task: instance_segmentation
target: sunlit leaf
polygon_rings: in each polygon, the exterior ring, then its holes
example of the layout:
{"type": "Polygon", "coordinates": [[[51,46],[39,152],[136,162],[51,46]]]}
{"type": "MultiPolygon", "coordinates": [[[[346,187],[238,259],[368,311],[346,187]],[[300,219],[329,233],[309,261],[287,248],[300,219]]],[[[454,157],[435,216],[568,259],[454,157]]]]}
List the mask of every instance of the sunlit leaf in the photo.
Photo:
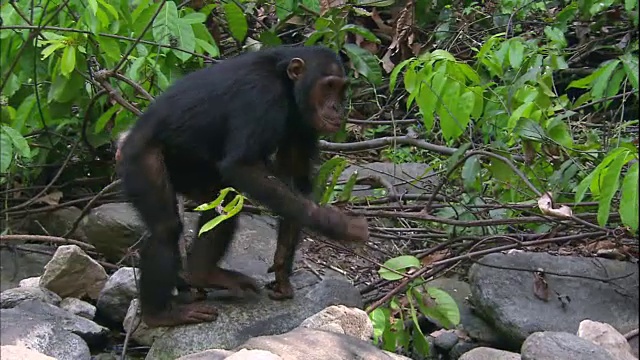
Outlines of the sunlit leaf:
{"type": "Polygon", "coordinates": [[[619,212],[622,223],[629,227],[634,231],[638,231],[639,205],[638,187],[639,185],[638,177],[639,169],[639,162],[636,161],[628,170],[622,182],[620,203],[619,212]]]}
{"type": "Polygon", "coordinates": [[[358,72],[359,73],[364,76],[374,85],[379,85],[382,80],[382,69],[375,55],[364,49],[354,44],[345,44],[344,48],[351,61],[358,72]]]}
{"type": "Polygon", "coordinates": [[[225,13],[229,28],[233,37],[240,42],[244,41],[247,34],[248,29],[248,25],[244,14],[242,9],[234,2],[229,1],[224,3],[223,8],[225,13]]]}

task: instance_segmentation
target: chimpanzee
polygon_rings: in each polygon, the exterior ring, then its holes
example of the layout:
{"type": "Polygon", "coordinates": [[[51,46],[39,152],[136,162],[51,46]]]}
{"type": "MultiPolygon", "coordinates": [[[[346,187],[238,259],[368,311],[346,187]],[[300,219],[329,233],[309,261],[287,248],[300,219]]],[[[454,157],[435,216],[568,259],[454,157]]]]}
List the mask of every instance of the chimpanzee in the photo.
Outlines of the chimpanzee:
{"type": "MultiPolygon", "coordinates": [[[[294,297],[290,280],[295,249],[303,226],[335,239],[366,242],[369,235],[365,217],[350,217],[333,207],[317,205],[312,199],[311,160],[317,153],[317,141],[320,133],[332,133],[340,129],[343,116],[343,104],[347,80],[342,62],[336,53],[326,48],[281,46],[243,54],[189,74],[177,81],[153,102],[126,135],[119,150],[118,172],[123,180],[123,189],[150,231],[150,236],[141,249],[140,296],[143,320],[150,327],[165,326],[212,321],[217,318],[217,309],[199,299],[180,301],[171,295],[172,289],[183,284],[198,288],[225,288],[239,295],[247,290],[259,292],[256,281],[240,272],[221,268],[218,264],[227,250],[237,226],[237,217],[230,218],[194,241],[186,270],[180,267],[178,242],[183,226],[178,214],[176,193],[202,203],[213,199],[220,189],[230,186],[267,206],[280,217],[274,261],[268,272],[275,272],[275,281],[267,285],[271,299],[281,300],[294,297]],[[269,162],[274,153],[275,162],[269,162]]],[[[200,227],[217,214],[212,210],[201,214],[199,222],[200,227]]]]}

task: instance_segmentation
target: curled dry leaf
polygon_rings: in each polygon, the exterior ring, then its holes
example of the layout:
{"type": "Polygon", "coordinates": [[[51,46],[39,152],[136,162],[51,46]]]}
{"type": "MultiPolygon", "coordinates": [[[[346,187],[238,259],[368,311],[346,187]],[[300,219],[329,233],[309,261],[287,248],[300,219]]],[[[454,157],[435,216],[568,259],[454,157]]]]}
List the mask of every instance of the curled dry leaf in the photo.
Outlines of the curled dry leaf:
{"type": "Polygon", "coordinates": [[[61,191],[55,191],[51,193],[41,197],[36,200],[36,203],[44,203],[48,205],[55,205],[59,204],[60,199],[62,198],[63,194],[61,191]]]}
{"type": "Polygon", "coordinates": [[[383,57],[383,68],[389,73],[392,71],[395,65],[391,60],[391,56],[395,54],[399,50],[410,46],[413,42],[414,34],[413,36],[412,26],[414,21],[413,12],[414,1],[408,1],[404,8],[400,12],[395,24],[395,33],[391,44],[383,57]]]}
{"type": "Polygon", "coordinates": [[[553,208],[553,202],[551,197],[552,195],[549,191],[541,196],[538,200],[538,206],[541,212],[545,215],[557,217],[562,218],[569,218],[573,216],[571,208],[565,205],[563,205],[556,209],[553,208]]]}

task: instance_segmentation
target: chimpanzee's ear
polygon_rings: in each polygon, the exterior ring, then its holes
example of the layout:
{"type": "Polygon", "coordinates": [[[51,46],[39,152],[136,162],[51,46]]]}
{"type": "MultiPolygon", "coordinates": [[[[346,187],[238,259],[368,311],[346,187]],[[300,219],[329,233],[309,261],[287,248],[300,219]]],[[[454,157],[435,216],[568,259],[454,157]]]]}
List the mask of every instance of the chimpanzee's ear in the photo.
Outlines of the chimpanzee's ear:
{"type": "Polygon", "coordinates": [[[287,73],[290,79],[296,81],[294,80],[298,80],[301,77],[305,70],[305,63],[302,59],[298,58],[294,58],[292,59],[291,59],[287,67],[287,73]]]}

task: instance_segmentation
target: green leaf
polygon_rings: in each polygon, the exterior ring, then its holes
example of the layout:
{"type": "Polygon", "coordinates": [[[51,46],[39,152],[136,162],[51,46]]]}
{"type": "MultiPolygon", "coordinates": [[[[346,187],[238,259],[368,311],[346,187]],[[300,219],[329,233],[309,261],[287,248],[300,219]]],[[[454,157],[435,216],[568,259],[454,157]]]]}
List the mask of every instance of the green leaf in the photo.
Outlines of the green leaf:
{"type": "Polygon", "coordinates": [[[226,2],[223,7],[231,34],[237,40],[241,42],[245,39],[248,29],[248,25],[242,9],[234,2],[226,2]]]}
{"type": "Polygon", "coordinates": [[[3,125],[2,128],[5,133],[10,137],[13,145],[16,149],[18,151],[19,155],[26,158],[30,158],[31,156],[30,148],[25,138],[16,130],[9,126],[3,125]]]}
{"type": "Polygon", "coordinates": [[[9,135],[5,132],[0,132],[0,173],[5,173],[9,168],[11,164],[13,157],[13,148],[12,141],[9,135]]]}
{"type": "Polygon", "coordinates": [[[181,18],[181,22],[182,21],[189,24],[196,24],[200,23],[201,24],[205,22],[207,17],[205,14],[201,13],[190,13],[181,18]]]}
{"type": "Polygon", "coordinates": [[[54,42],[49,45],[41,51],[41,60],[44,60],[52,54],[57,49],[65,47],[64,43],[60,41],[61,42],[54,42]]]}
{"type": "Polygon", "coordinates": [[[345,44],[344,49],[357,71],[368,79],[373,85],[379,85],[382,81],[382,71],[378,60],[375,55],[372,54],[368,51],[354,44],[345,44]]]}
{"type": "Polygon", "coordinates": [[[61,61],[61,72],[65,77],[69,78],[69,76],[74,69],[76,64],[76,50],[75,46],[68,46],[64,49],[61,61]]]}
{"type": "Polygon", "coordinates": [[[382,308],[378,307],[369,314],[369,317],[372,323],[373,327],[374,335],[373,335],[375,343],[378,339],[382,336],[384,331],[387,327],[389,323],[388,317],[385,312],[382,308]]]}
{"type": "Polygon", "coordinates": [[[276,16],[277,16],[279,20],[282,20],[289,16],[294,10],[297,7],[298,3],[296,0],[276,0],[275,3],[276,16]]]}
{"type": "Polygon", "coordinates": [[[534,141],[539,142],[543,141],[545,133],[540,125],[534,121],[528,118],[520,118],[517,123],[513,130],[513,133],[521,137],[521,138],[534,141]]]}
{"type": "Polygon", "coordinates": [[[638,178],[639,168],[639,163],[637,160],[628,170],[623,180],[621,190],[621,196],[619,210],[619,215],[620,213],[622,223],[631,228],[634,232],[638,230],[639,206],[638,188],[639,184],[638,178]]]}
{"type": "MultiPolygon", "coordinates": [[[[177,26],[179,19],[176,3],[172,1],[165,1],[163,7],[153,23],[152,32],[154,40],[159,43],[165,45],[170,45],[171,38],[177,36],[178,31],[177,26]]],[[[146,23],[141,26],[140,32],[145,27],[146,23]]],[[[165,52],[168,50],[162,47],[161,51],[165,52]]],[[[147,13],[146,9],[143,13],[147,13]]],[[[149,16],[153,16],[152,12],[149,16]]],[[[141,13],[141,18],[143,17],[141,13]]]]}
{"type": "MultiPolygon", "coordinates": [[[[639,72],[638,57],[628,53],[620,57],[621,61],[622,59],[624,69],[634,89],[637,90],[640,88],[639,81],[639,72]]],[[[636,0],[632,1],[637,2],[636,0]]]]}
{"type": "Polygon", "coordinates": [[[477,156],[472,156],[467,158],[463,166],[461,174],[464,186],[467,191],[477,190],[477,185],[479,185],[479,180],[481,172],[481,166],[477,156]]]}
{"type": "Polygon", "coordinates": [[[519,69],[522,63],[524,56],[524,51],[525,49],[522,43],[518,40],[514,39],[510,44],[509,49],[509,61],[511,66],[515,69],[519,69]]]}
{"type": "Polygon", "coordinates": [[[423,118],[423,122],[426,131],[432,131],[434,124],[434,113],[438,102],[437,97],[433,96],[432,92],[429,88],[427,83],[424,83],[429,79],[425,79],[425,82],[420,83],[420,90],[415,98],[421,114],[423,118]]]}
{"type": "Polygon", "coordinates": [[[429,308],[425,315],[434,319],[441,323],[445,327],[450,329],[456,326],[460,321],[460,313],[457,305],[454,299],[446,292],[440,289],[433,287],[426,287],[427,293],[437,304],[435,308],[429,308]]]}
{"type": "Polygon", "coordinates": [[[529,103],[524,103],[521,105],[513,112],[509,118],[507,126],[507,131],[513,131],[516,125],[518,120],[523,117],[529,117],[533,108],[534,110],[535,103],[531,102],[529,103]]]}
{"type": "Polygon", "coordinates": [[[199,231],[198,236],[200,236],[204,233],[210,231],[223,221],[229,218],[228,217],[227,215],[219,215],[204,224],[199,231]]]}
{"type": "Polygon", "coordinates": [[[88,0],[89,9],[90,9],[93,15],[96,15],[98,8],[98,4],[97,0],[88,0]]]}
{"type": "Polygon", "coordinates": [[[33,115],[35,110],[36,100],[35,94],[30,94],[22,100],[22,103],[17,107],[15,118],[15,122],[10,126],[20,132],[21,132],[26,124],[30,121],[33,115]]]}
{"type": "Polygon", "coordinates": [[[403,255],[388,260],[383,264],[384,266],[379,269],[378,273],[383,279],[391,281],[401,279],[402,276],[391,271],[388,269],[394,270],[402,274],[405,273],[404,269],[411,268],[420,268],[420,260],[414,256],[408,255],[403,255]]]}
{"type": "Polygon", "coordinates": [[[212,57],[218,57],[220,54],[219,49],[216,43],[211,34],[207,29],[204,24],[191,24],[196,38],[196,44],[197,44],[212,57]]]}
{"type": "Polygon", "coordinates": [[[563,48],[567,46],[567,42],[563,32],[561,29],[553,27],[547,26],[544,29],[544,31],[545,35],[554,43],[556,44],[558,48],[563,48]]]}
{"type": "Polygon", "coordinates": [[[619,188],[619,180],[622,168],[627,161],[628,149],[627,152],[614,158],[604,174],[603,179],[603,186],[599,203],[597,219],[600,226],[605,226],[608,220],[610,213],[611,201],[619,188]]]}
{"type": "Polygon", "coordinates": [[[480,77],[468,64],[464,63],[456,63],[455,65],[466,77],[468,79],[474,84],[480,84],[481,80],[480,77]]]}
{"type": "Polygon", "coordinates": [[[372,42],[376,43],[380,43],[380,40],[369,30],[361,26],[353,24],[347,24],[341,28],[341,31],[345,31],[352,32],[352,33],[360,35],[365,39],[372,42]]]}
{"type": "Polygon", "coordinates": [[[229,191],[233,190],[230,186],[221,190],[220,191],[218,197],[214,200],[208,203],[202,204],[198,206],[193,210],[197,211],[207,211],[213,209],[214,209],[218,206],[221,205],[229,191]]]}
{"type": "Polygon", "coordinates": [[[560,117],[556,117],[549,122],[547,126],[547,131],[550,138],[559,144],[565,147],[569,148],[573,146],[573,138],[570,131],[568,124],[561,119],[560,117]]]}
{"type": "Polygon", "coordinates": [[[102,49],[108,58],[114,61],[119,61],[122,56],[122,54],[120,50],[118,41],[115,39],[102,36],[97,36],[97,40],[99,44],[101,51],[102,49]]]}
{"type": "Polygon", "coordinates": [[[638,1],[636,0],[625,0],[625,10],[629,12],[630,12],[636,8],[638,4],[638,1]]]}
{"type": "Polygon", "coordinates": [[[94,129],[94,134],[98,134],[99,133],[103,130],[107,123],[112,117],[113,115],[121,106],[117,105],[113,105],[106,111],[102,113],[96,122],[94,129]]]}
{"type": "Polygon", "coordinates": [[[612,73],[620,62],[619,60],[614,60],[609,62],[604,66],[595,71],[596,76],[593,83],[592,92],[594,99],[597,100],[603,98],[612,73]]]}
{"type": "MultiPolygon", "coordinates": [[[[192,27],[190,23],[185,22],[180,19],[176,25],[176,36],[179,43],[178,48],[191,52],[195,52],[196,44],[196,40],[194,32],[192,27]]],[[[176,57],[185,62],[190,59],[193,55],[184,51],[181,51],[177,49],[172,49],[172,51],[176,57]]]]}

